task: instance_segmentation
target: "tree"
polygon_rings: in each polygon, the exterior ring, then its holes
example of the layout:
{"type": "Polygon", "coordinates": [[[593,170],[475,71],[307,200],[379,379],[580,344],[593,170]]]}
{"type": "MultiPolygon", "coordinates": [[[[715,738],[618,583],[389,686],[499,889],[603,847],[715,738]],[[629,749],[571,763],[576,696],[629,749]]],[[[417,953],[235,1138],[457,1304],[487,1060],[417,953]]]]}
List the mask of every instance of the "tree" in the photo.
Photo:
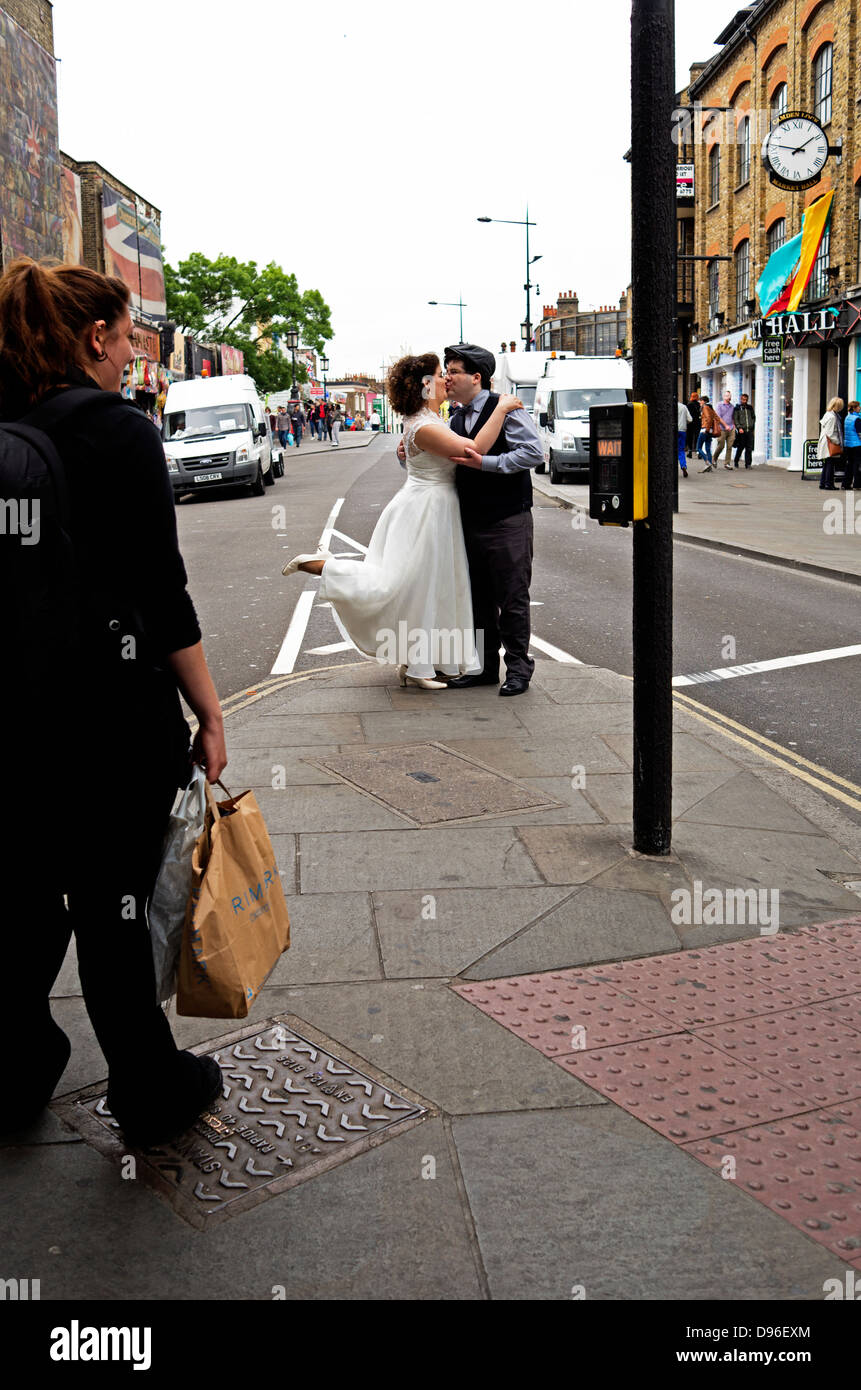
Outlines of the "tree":
{"type": "MultiPolygon", "coordinates": [[[[297,330],[303,344],[321,352],[333,335],[329,307],[318,290],[299,291],[297,278],[272,261],[260,271],[255,261],[244,263],[222,254],[213,261],[195,251],[175,269],[165,262],[167,314],[183,332],[237,347],[245,353],[246,369],[263,392],[284,389],[292,382],[292,362],[277,349],[277,339],[291,329],[297,330]]],[[[307,371],[297,363],[296,380],[307,380],[307,371]]]]}

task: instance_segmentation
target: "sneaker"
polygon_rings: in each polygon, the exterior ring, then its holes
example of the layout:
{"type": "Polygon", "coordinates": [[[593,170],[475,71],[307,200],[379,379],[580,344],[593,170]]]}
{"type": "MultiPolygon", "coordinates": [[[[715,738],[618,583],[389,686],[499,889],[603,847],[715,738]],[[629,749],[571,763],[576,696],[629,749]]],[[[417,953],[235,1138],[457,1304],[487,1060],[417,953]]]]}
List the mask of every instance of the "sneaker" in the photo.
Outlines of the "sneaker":
{"type": "Polygon", "coordinates": [[[682,477],[686,478],[688,477],[688,473],[687,468],[682,468],[681,473],[682,473],[682,477]]]}
{"type": "Polygon", "coordinates": [[[708,473],[713,471],[713,465],[708,464],[700,470],[700,474],[708,473]]]}

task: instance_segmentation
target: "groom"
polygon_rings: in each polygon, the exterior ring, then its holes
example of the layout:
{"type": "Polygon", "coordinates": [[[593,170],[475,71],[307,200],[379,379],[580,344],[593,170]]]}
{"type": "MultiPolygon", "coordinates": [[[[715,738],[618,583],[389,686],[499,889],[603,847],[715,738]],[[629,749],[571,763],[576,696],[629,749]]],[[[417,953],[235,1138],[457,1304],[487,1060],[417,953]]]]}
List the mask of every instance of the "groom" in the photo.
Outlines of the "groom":
{"type": "MultiPolygon", "coordinates": [[[[499,648],[503,645],[507,676],[499,691],[500,696],[518,695],[527,689],[535,666],[529,654],[530,628],[530,587],[533,555],[532,486],[530,470],[544,459],[535,424],[524,409],[507,414],[501,433],[482,459],[481,470],[459,466],[456,479],[469,566],[475,631],[483,633],[484,671],[448,680],[448,690],[499,683],[499,648]]],[[[455,344],[444,349],[447,397],[455,406],[448,421],[452,431],[473,439],[498,404],[499,396],[489,390],[496,363],[493,353],[473,344],[455,344]]]]}

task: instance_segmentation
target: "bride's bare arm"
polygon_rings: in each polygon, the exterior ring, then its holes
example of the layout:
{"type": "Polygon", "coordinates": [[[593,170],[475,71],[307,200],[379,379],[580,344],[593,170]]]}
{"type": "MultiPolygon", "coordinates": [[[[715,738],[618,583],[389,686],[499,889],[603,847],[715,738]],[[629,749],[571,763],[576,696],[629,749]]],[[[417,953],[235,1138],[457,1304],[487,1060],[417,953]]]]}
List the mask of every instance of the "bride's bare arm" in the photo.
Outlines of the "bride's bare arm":
{"type": "Polygon", "coordinates": [[[518,398],[510,395],[502,395],[493,412],[474,439],[470,439],[457,435],[443,423],[423,425],[416,433],[415,441],[422,450],[439,455],[454,462],[465,463],[464,448],[483,454],[491,447],[499,434],[507,414],[516,409],[523,408],[522,403],[518,398]]]}

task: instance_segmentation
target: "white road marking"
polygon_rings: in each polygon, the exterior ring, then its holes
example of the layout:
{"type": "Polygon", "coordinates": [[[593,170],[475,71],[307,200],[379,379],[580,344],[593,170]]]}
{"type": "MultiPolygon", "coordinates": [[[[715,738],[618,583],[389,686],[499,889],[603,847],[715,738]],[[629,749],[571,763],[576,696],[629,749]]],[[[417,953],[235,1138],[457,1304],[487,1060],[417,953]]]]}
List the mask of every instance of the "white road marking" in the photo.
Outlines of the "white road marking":
{"type": "Polygon", "coordinates": [[[348,642],[340,642],[305,650],[307,654],[322,655],[327,655],[343,651],[352,650],[352,644],[348,642]]]}
{"type": "Polygon", "coordinates": [[[306,630],[316,595],[316,590],[311,589],[301,592],[283,642],[270,674],[281,675],[292,673],[306,630]]]}
{"type": "Polygon", "coordinates": [[[358,560],[362,558],[357,552],[352,551],[348,552],[333,552],[333,558],[349,558],[354,560],[358,560]]]}
{"type": "Polygon", "coordinates": [[[530,645],[542,652],[556,661],[565,664],[584,664],[583,662],[568,653],[549,643],[537,637],[533,634],[530,639],[530,645]]]}
{"type": "Polygon", "coordinates": [[[720,681],[746,675],[861,655],[861,643],[849,646],[813,652],[720,668],[673,677],[672,686],[677,687],[720,681]]]}
{"type": "Polygon", "coordinates": [[[319,544],[321,549],[328,549],[334,528],[334,523],[344,503],[345,499],[344,497],[337,499],[330,513],[321,536],[319,544]]]}
{"type": "Polygon", "coordinates": [[[363,554],[367,554],[367,547],[363,545],[351,537],[332,527],[331,534],[337,536],[343,541],[352,546],[363,554]]]}

